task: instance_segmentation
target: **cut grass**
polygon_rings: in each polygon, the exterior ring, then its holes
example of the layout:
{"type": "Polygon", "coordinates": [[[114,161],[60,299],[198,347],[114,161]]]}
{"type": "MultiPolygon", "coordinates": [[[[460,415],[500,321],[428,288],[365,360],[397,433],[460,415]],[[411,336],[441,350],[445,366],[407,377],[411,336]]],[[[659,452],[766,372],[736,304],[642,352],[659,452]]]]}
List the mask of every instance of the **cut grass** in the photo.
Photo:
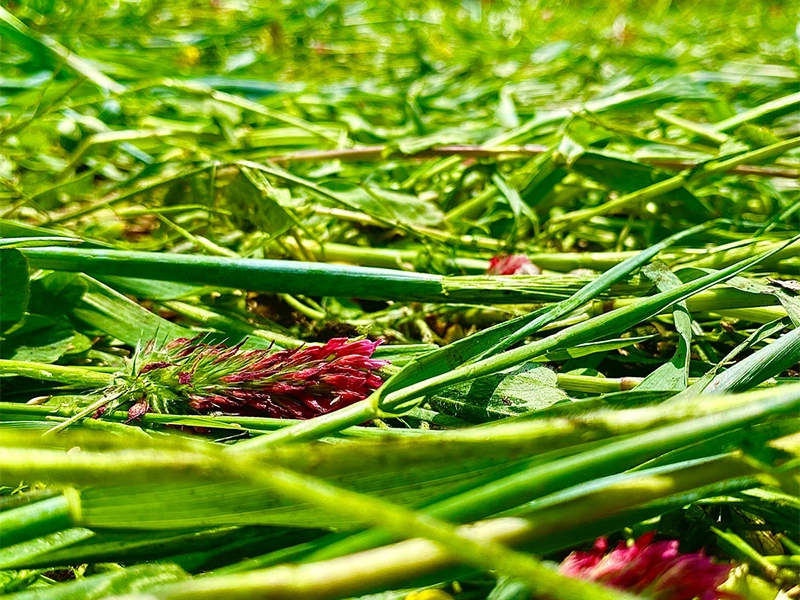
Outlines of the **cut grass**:
{"type": "Polygon", "coordinates": [[[732,577],[732,589],[763,588],[769,600],[798,583],[798,285],[800,95],[794,8],[791,3],[575,2],[264,3],[90,2],[18,3],[0,11],[3,44],[0,113],[0,393],[0,590],[20,600],[78,598],[341,598],[370,594],[399,599],[432,586],[460,600],[502,597],[511,588],[547,598],[631,598],[631,593],[560,576],[551,563],[601,535],[630,540],[651,528],[689,553],[703,547],[719,561],[747,562],[752,574],[732,577]],[[225,414],[144,414],[133,421],[124,409],[93,416],[139,346],[201,335],[209,342],[254,349],[295,349],[336,337],[380,336],[383,384],[370,399],[306,421],[225,414]],[[525,253],[539,275],[485,275],[494,256],[525,253]]]}

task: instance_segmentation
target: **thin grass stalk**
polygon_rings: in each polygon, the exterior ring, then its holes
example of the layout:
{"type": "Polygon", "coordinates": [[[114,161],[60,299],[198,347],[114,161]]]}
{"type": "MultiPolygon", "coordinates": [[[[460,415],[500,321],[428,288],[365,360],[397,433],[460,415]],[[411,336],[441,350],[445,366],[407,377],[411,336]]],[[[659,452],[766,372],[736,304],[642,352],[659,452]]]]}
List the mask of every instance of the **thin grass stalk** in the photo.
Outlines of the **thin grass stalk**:
{"type": "Polygon", "coordinates": [[[71,526],[70,504],[64,495],[59,496],[33,503],[29,505],[0,512],[0,548],[6,548],[38,537],[56,532],[71,526]]]}
{"type": "Polygon", "coordinates": [[[549,226],[555,231],[562,230],[593,218],[611,213],[634,203],[652,200],[672,191],[676,190],[691,182],[700,181],[712,176],[727,172],[736,167],[751,162],[756,162],[782,154],[800,145],[800,137],[795,137],[755,150],[743,153],[736,157],[710,164],[697,172],[687,171],[676,176],[604,203],[596,207],[569,212],[552,218],[549,226]]]}
{"type": "MultiPolygon", "coordinates": [[[[587,442],[619,436],[621,441],[657,427],[680,427],[682,420],[712,422],[742,410],[794,394],[800,397],[800,385],[789,385],[747,394],[713,397],[702,403],[690,401],[679,404],[615,411],[607,410],[583,416],[514,422],[451,431],[416,433],[407,439],[404,432],[385,433],[387,440],[374,445],[361,440],[357,446],[337,444],[325,447],[294,445],[257,453],[264,464],[283,466],[302,471],[308,463],[320,472],[335,472],[352,467],[362,468],[366,464],[364,456],[380,456],[381,466],[401,465],[429,461],[431,456],[446,456],[448,460],[468,460],[496,456],[532,456],[571,446],[591,452],[600,449],[595,445],[585,448],[587,442]]],[[[14,484],[22,477],[31,476],[55,484],[95,484],[99,475],[106,484],[118,482],[129,483],[135,479],[160,479],[167,465],[180,464],[185,473],[191,473],[218,453],[226,454],[221,446],[193,439],[171,442],[134,438],[88,436],[89,432],[76,430],[50,439],[47,446],[67,448],[82,446],[84,451],[65,456],[62,450],[28,449],[32,440],[25,435],[6,433],[1,439],[4,449],[0,455],[0,476],[6,484],[14,484]],[[108,453],[96,452],[92,449],[104,439],[108,453]],[[128,448],[138,451],[126,454],[128,448]]],[[[51,408],[19,405],[27,411],[45,412],[51,408]]],[[[213,467],[198,473],[214,474],[213,467]]]]}
{"type": "Polygon", "coordinates": [[[775,341],[737,363],[714,378],[704,390],[703,394],[715,394],[734,393],[750,388],[787,369],[800,361],[800,328],[796,328],[788,333],[781,336],[775,341]]]}
{"type": "Polygon", "coordinates": [[[440,546],[459,561],[486,570],[496,571],[524,582],[533,593],[547,596],[556,600],[622,600],[635,597],[599,585],[565,577],[545,566],[533,557],[520,553],[487,539],[476,540],[460,533],[455,526],[373,497],[348,491],[315,478],[280,469],[269,472],[249,468],[243,475],[251,481],[260,483],[291,499],[312,503],[327,512],[361,520],[404,538],[424,537],[440,546]]]}
{"type": "Polygon", "coordinates": [[[564,329],[546,338],[521,347],[498,354],[431,379],[391,393],[382,400],[382,410],[391,411],[405,402],[436,392],[452,384],[501,371],[555,349],[590,342],[614,333],[618,333],[707,288],[736,275],[768,257],[770,253],[764,253],[717,272],[699,278],[693,281],[640,300],[631,305],[564,329]]]}
{"type": "Polygon", "coordinates": [[[615,283],[643,266],[665,249],[687,237],[700,233],[719,223],[712,221],[688,229],[666,238],[649,248],[611,268],[600,276],[586,285],[568,299],[555,305],[551,310],[535,319],[484,352],[480,357],[488,357],[503,351],[536,332],[545,326],[570,313],[609,288],[615,283]]]}
{"type": "Polygon", "coordinates": [[[113,380],[113,375],[95,370],[73,366],[52,365],[26,361],[0,359],[0,376],[15,376],[26,377],[39,380],[68,384],[73,386],[87,388],[101,388],[110,384],[113,380]]]}
{"type": "MultiPolygon", "coordinates": [[[[386,145],[376,145],[326,150],[307,150],[268,157],[269,162],[278,164],[317,161],[335,160],[361,162],[369,162],[391,158],[395,160],[401,159],[414,160],[422,158],[440,158],[453,156],[470,157],[485,157],[501,159],[538,156],[552,149],[548,146],[531,144],[489,147],[465,144],[436,146],[412,153],[391,152],[392,148],[386,145]]],[[[743,165],[733,168],[730,173],[748,175],[762,175],[768,177],[781,177],[793,179],[800,177],[800,172],[795,169],[743,165]]],[[[674,169],[683,170],[697,167],[699,163],[676,158],[644,157],[637,159],[646,164],[665,169],[674,169]]],[[[697,127],[693,132],[709,137],[716,141],[728,138],[710,127],[703,126],[695,123],[697,127]]],[[[656,111],[656,115],[686,124],[691,123],[663,111],[656,111]]],[[[447,219],[455,217],[461,212],[458,206],[447,219]]],[[[593,162],[591,156],[585,156],[581,159],[589,163],[593,162]]],[[[492,188],[490,196],[496,194],[496,190],[492,188]]]]}
{"type": "Polygon", "coordinates": [[[296,348],[302,346],[305,342],[280,333],[256,327],[247,322],[208,309],[200,306],[176,300],[160,302],[166,308],[203,325],[228,333],[241,334],[258,338],[275,345],[276,351],[285,348],[296,348]]]}

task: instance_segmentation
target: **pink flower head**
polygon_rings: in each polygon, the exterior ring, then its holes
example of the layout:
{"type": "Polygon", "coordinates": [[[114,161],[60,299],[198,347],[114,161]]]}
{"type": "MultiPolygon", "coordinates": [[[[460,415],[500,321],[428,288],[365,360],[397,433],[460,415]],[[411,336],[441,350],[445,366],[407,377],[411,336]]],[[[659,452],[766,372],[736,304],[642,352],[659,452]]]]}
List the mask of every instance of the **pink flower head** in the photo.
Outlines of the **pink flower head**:
{"type": "Polygon", "coordinates": [[[702,552],[680,554],[677,540],[653,542],[656,532],[647,532],[629,546],[623,540],[609,553],[607,538],[598,538],[590,552],[573,551],[561,564],[559,570],[564,575],[593,581],[658,600],[717,600],[738,598],[738,595],[716,590],[727,578],[732,566],[714,563],[702,552]]]}
{"type": "MultiPolygon", "coordinates": [[[[350,405],[366,398],[384,382],[375,371],[386,365],[387,361],[373,359],[372,354],[381,342],[362,339],[334,338],[323,344],[273,352],[268,349],[243,350],[241,345],[207,344],[198,339],[178,338],[157,351],[150,347],[133,378],[151,401],[142,405],[159,412],[175,412],[175,402],[181,402],[199,412],[218,411],[242,415],[305,419],[350,405]],[[169,398],[169,405],[159,402],[159,398],[169,398]]],[[[136,408],[133,415],[141,417],[141,408],[136,408]]]]}
{"type": "Polygon", "coordinates": [[[493,275],[536,275],[541,273],[541,269],[534,265],[526,255],[520,254],[514,254],[510,255],[499,255],[492,258],[486,274],[493,275]]]}

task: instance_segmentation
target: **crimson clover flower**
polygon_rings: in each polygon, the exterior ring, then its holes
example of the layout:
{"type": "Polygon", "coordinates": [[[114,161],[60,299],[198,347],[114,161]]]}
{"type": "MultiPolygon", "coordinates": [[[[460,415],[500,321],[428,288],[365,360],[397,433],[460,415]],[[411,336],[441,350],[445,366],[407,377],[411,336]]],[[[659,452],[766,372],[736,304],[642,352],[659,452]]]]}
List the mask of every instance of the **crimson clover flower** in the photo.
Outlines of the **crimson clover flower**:
{"type": "Polygon", "coordinates": [[[274,352],[268,349],[243,350],[241,343],[234,346],[205,343],[198,337],[193,339],[179,338],[158,349],[152,341],[137,353],[130,371],[108,396],[115,398],[114,406],[129,400],[136,402],[129,411],[129,418],[137,418],[146,412],[181,413],[188,408],[200,412],[218,411],[231,414],[280,418],[306,419],[344,407],[366,398],[384,382],[376,371],[389,362],[371,358],[375,348],[382,342],[363,339],[334,338],[321,345],[313,345],[274,352]]]}
{"type": "Polygon", "coordinates": [[[560,564],[559,571],[564,575],[593,581],[658,600],[711,600],[736,599],[740,596],[716,589],[727,579],[733,566],[715,563],[702,552],[690,553],[680,553],[678,540],[653,541],[656,532],[647,532],[628,546],[623,540],[609,553],[606,537],[598,538],[590,552],[574,551],[560,564]]]}
{"type": "Polygon", "coordinates": [[[541,273],[541,269],[534,265],[526,255],[522,254],[514,254],[510,255],[499,255],[492,258],[486,274],[493,275],[535,275],[541,273]]]}

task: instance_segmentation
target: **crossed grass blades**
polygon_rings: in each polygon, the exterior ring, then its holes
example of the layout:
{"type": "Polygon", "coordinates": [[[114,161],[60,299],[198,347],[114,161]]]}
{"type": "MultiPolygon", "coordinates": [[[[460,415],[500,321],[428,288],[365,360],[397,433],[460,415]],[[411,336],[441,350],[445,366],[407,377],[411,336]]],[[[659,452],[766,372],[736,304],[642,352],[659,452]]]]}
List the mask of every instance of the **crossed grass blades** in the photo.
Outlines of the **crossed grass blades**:
{"type": "Polygon", "coordinates": [[[789,4],[725,2],[690,9],[682,4],[413,3],[407,7],[376,0],[362,3],[272,3],[244,8],[229,2],[16,3],[0,9],[3,69],[0,144],[0,385],[0,587],[15,598],[347,598],[631,598],[792,598],[798,582],[798,369],[800,306],[797,294],[800,124],[795,13],[789,4]]]}

